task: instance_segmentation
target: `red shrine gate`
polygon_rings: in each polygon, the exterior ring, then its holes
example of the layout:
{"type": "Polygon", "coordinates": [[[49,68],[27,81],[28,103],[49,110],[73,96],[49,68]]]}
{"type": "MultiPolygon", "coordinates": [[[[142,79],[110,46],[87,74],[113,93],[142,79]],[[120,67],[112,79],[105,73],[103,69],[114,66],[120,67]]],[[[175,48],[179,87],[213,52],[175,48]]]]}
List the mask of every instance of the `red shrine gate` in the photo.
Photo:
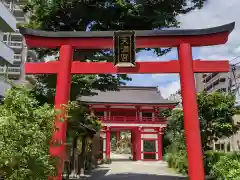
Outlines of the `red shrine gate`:
{"type": "Polygon", "coordinates": [[[80,101],[88,104],[94,113],[101,121],[104,127],[101,132],[102,142],[103,146],[101,152],[103,158],[109,159],[111,150],[110,146],[111,144],[111,133],[114,133],[117,141],[119,141],[121,131],[131,130],[131,142],[132,146],[131,153],[134,161],[143,160],[162,160],[162,137],[166,123],[166,118],[162,117],[159,117],[159,111],[165,109],[171,109],[175,107],[177,103],[176,102],[164,99],[159,92],[157,87],[126,86],[121,87],[119,87],[119,91],[105,91],[107,92],[98,91],[96,96],[84,96],[80,98],[80,101]],[[145,149],[150,145],[152,149],[145,149]]]}
{"type": "MultiPolygon", "coordinates": [[[[179,61],[155,62],[137,62],[136,67],[126,68],[116,68],[112,63],[102,62],[87,62],[73,61],[73,49],[105,49],[113,47],[113,36],[114,32],[110,31],[80,32],[49,32],[33,30],[24,28],[20,28],[20,32],[25,38],[28,47],[32,48],[36,47],[41,48],[55,48],[60,47],[60,57],[58,61],[46,63],[25,63],[25,74],[57,74],[57,81],[55,101],[55,108],[62,109],[62,104],[67,104],[69,99],[70,86],[71,80],[71,74],[117,74],[122,73],[126,74],[133,73],[137,74],[152,73],[180,73],[181,89],[183,102],[184,122],[189,168],[189,176],[191,180],[204,180],[204,175],[203,160],[198,115],[194,77],[194,73],[211,72],[229,72],[229,65],[228,61],[213,61],[201,60],[193,61],[192,56],[192,47],[226,44],[229,35],[234,28],[235,23],[231,23],[223,26],[206,29],[186,30],[164,30],[136,31],[136,48],[178,47],[178,55],[179,61]]],[[[52,155],[60,158],[61,162],[58,168],[58,174],[56,180],[62,180],[63,163],[65,156],[65,146],[67,121],[62,122],[58,116],[56,119],[56,124],[58,131],[54,132],[53,137],[53,142],[57,142],[58,146],[54,143],[50,145],[50,152],[52,155]]],[[[61,116],[65,116],[64,109],[61,116]]]]}

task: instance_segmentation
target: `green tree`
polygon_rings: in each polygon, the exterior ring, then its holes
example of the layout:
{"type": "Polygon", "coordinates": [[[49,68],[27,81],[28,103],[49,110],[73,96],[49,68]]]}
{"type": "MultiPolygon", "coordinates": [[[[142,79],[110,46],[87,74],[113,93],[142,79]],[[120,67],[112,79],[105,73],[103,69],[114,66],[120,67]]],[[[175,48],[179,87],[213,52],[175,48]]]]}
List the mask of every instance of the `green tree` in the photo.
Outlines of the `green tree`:
{"type": "Polygon", "coordinates": [[[223,137],[229,137],[234,134],[238,131],[240,127],[240,123],[234,123],[233,118],[233,117],[237,112],[238,114],[238,110],[239,109],[235,108],[235,98],[232,94],[228,94],[219,92],[214,92],[210,94],[203,92],[197,96],[198,108],[200,124],[202,141],[203,147],[204,150],[208,150],[211,149],[211,145],[213,141],[223,137]]]}
{"type": "Polygon", "coordinates": [[[95,155],[92,152],[92,147],[91,149],[93,134],[89,130],[97,132],[99,132],[102,127],[101,123],[94,114],[95,113],[90,112],[90,111],[87,105],[79,103],[75,101],[76,102],[70,102],[68,106],[68,110],[69,118],[68,116],[67,137],[67,144],[71,144],[71,150],[72,152],[71,159],[72,165],[74,162],[75,154],[77,148],[80,153],[79,158],[80,158],[80,162],[78,168],[82,169],[82,173],[84,168],[91,168],[94,158],[89,158],[89,154],[91,157],[95,155]],[[87,166],[86,167],[83,165],[87,164],[87,166]],[[79,143],[82,146],[78,146],[79,143]]]}
{"type": "MultiPolygon", "coordinates": [[[[170,27],[178,27],[179,23],[176,18],[180,13],[186,13],[194,9],[203,7],[205,0],[183,0],[179,1],[171,0],[144,0],[146,1],[138,0],[133,1],[127,0],[88,0],[84,1],[80,0],[31,0],[24,6],[24,12],[31,12],[30,23],[24,26],[27,26],[35,29],[55,31],[84,31],[89,30],[93,31],[108,30],[127,30],[132,29],[137,30],[154,29],[158,29],[170,27]]],[[[108,74],[105,75],[81,76],[74,75],[73,78],[71,96],[71,100],[75,100],[77,95],[84,95],[93,89],[108,90],[116,90],[118,86],[124,84],[123,80],[132,80],[125,75],[118,75],[116,76],[108,74]]],[[[56,76],[52,75],[43,75],[37,77],[39,83],[37,88],[39,97],[53,103],[54,92],[55,94],[56,76]]],[[[74,60],[79,60],[83,61],[87,60],[98,61],[112,61],[112,50],[75,50],[74,55],[74,60]]],[[[39,54],[39,58],[49,55],[58,55],[59,51],[58,49],[37,49],[39,54]]],[[[171,49],[167,48],[163,49],[158,48],[154,50],[157,55],[161,55],[167,53],[171,49]]],[[[149,48],[144,50],[150,50],[149,48]]]]}
{"type": "MultiPolygon", "coordinates": [[[[211,145],[214,140],[225,137],[229,137],[238,131],[240,127],[240,123],[233,123],[233,116],[238,113],[238,109],[234,107],[235,103],[235,97],[231,94],[227,94],[218,92],[214,92],[209,94],[205,92],[197,94],[198,110],[199,118],[201,134],[202,144],[204,152],[211,149],[211,145]]],[[[184,132],[183,113],[181,109],[177,109],[172,111],[171,115],[168,119],[169,124],[168,124],[166,136],[173,138],[184,132]]]]}
{"type": "MultiPolygon", "coordinates": [[[[206,0],[183,0],[179,1],[171,0],[127,0],[85,0],[87,1],[78,0],[30,0],[23,9],[27,12],[31,12],[31,17],[29,27],[45,30],[58,31],[79,31],[94,30],[98,31],[100,30],[104,31],[109,30],[133,30],[158,29],[170,27],[178,27],[179,23],[176,18],[177,15],[187,13],[196,8],[202,8],[206,0]]],[[[84,52],[76,53],[80,59],[92,59],[93,55],[92,50],[86,51],[85,49],[84,52]]],[[[101,60],[111,60],[111,54],[107,53],[104,53],[105,57],[101,60]]],[[[161,54],[169,50],[160,51],[162,49],[155,49],[155,53],[161,54]]],[[[51,49],[46,51],[52,53],[51,49]]],[[[46,52],[40,55],[45,56],[46,52]]]]}
{"type": "Polygon", "coordinates": [[[22,87],[14,87],[9,91],[5,97],[4,103],[0,107],[0,176],[6,180],[45,180],[49,178],[47,177],[55,174],[55,159],[51,158],[49,154],[49,144],[52,133],[53,122],[55,115],[53,107],[47,104],[39,105],[38,101],[31,94],[30,90],[27,89],[21,86],[22,87]]]}

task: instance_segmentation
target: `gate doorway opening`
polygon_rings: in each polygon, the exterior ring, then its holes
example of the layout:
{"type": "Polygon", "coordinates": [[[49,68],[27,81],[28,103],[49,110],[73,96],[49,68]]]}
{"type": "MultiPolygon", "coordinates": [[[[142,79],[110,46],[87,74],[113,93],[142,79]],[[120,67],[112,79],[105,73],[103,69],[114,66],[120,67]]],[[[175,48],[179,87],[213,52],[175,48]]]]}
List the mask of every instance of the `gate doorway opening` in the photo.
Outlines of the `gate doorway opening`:
{"type": "Polygon", "coordinates": [[[111,146],[110,159],[113,161],[131,161],[133,158],[133,153],[132,148],[133,144],[132,143],[132,131],[129,129],[116,129],[112,128],[111,135],[111,146]]]}

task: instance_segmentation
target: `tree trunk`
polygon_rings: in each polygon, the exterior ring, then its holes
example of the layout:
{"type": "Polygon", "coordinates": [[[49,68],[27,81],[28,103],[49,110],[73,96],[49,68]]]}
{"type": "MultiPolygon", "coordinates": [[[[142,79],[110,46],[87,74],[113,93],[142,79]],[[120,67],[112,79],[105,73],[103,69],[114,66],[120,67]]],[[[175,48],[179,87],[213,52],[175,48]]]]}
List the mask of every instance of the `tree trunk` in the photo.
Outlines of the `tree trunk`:
{"type": "Polygon", "coordinates": [[[84,176],[84,172],[85,166],[84,168],[85,162],[85,156],[86,150],[86,146],[87,142],[86,144],[87,138],[88,137],[84,136],[82,138],[82,147],[81,152],[79,156],[79,164],[80,176],[84,176]]]}
{"type": "Polygon", "coordinates": [[[69,175],[75,177],[77,173],[76,164],[75,156],[77,145],[77,138],[76,136],[73,140],[72,147],[72,152],[70,162],[70,167],[71,175],[69,175]]]}

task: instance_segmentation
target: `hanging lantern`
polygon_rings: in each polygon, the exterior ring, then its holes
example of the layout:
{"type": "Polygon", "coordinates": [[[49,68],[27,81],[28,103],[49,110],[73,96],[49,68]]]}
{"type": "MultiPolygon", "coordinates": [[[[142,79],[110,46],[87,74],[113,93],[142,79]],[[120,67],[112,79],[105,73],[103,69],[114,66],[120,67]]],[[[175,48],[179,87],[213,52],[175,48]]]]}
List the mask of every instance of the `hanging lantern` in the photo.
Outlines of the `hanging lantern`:
{"type": "Polygon", "coordinates": [[[135,31],[116,31],[118,32],[114,32],[114,62],[116,67],[135,67],[135,31]]]}

